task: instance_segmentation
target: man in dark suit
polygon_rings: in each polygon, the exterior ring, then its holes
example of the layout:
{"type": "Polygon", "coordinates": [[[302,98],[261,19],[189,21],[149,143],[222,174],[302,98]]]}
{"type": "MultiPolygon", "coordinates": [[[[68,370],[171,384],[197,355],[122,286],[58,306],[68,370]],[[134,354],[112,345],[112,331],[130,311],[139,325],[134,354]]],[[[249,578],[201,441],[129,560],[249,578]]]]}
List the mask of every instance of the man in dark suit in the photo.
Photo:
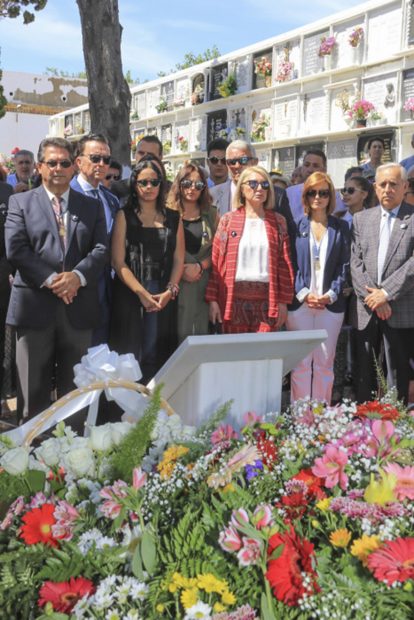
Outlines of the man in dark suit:
{"type": "Polygon", "coordinates": [[[60,138],[46,138],[40,145],[38,155],[38,170],[42,177],[42,184],[39,188],[10,197],[6,225],[6,251],[8,259],[16,270],[6,322],[16,327],[17,409],[21,417],[32,417],[49,406],[53,372],[56,364],[56,383],[58,398],[73,389],[73,367],[86,352],[91,343],[92,329],[98,324],[100,316],[98,293],[98,281],[108,258],[105,215],[99,202],[70,189],[69,184],[74,171],[72,147],[70,143],[60,138]]]}
{"type": "Polygon", "coordinates": [[[6,317],[10,294],[10,287],[9,278],[12,272],[11,267],[6,257],[4,233],[4,229],[6,218],[9,198],[13,193],[13,187],[6,183],[0,181],[0,399],[3,393],[3,387],[4,369],[3,365],[4,357],[6,323],[6,317]]]}
{"type": "MultiPolygon", "coordinates": [[[[111,234],[116,213],[119,208],[119,200],[103,184],[110,165],[111,153],[107,139],[102,134],[88,134],[78,142],[76,162],[79,172],[77,176],[73,178],[70,184],[73,189],[86,195],[98,200],[104,208],[108,238],[108,247],[110,243],[111,234]]],[[[110,265],[108,263],[101,277],[99,284],[99,297],[101,309],[101,318],[100,325],[93,331],[92,344],[97,345],[108,342],[111,304],[112,298],[112,282],[110,265]]]]}
{"type": "Polygon", "coordinates": [[[414,323],[414,208],[403,201],[407,187],[407,173],[401,165],[389,163],[378,167],[376,173],[375,188],[379,206],[354,214],[351,265],[352,282],[357,298],[356,312],[353,317],[353,326],[357,328],[357,353],[360,370],[357,389],[357,401],[362,402],[371,398],[372,392],[377,386],[374,355],[378,358],[381,341],[384,341],[389,384],[397,385],[398,397],[407,403],[410,371],[409,360],[413,353],[414,323]]]}

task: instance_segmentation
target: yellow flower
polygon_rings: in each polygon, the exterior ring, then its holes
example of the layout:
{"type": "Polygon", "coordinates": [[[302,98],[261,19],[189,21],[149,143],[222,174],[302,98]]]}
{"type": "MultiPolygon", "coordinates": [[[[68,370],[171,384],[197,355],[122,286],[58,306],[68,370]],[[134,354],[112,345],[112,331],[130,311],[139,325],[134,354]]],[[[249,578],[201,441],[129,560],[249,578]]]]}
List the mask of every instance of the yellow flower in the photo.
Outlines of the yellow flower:
{"type": "Polygon", "coordinates": [[[224,494],[228,493],[233,492],[235,491],[235,487],[232,483],[228,483],[221,491],[221,493],[224,494]]]}
{"type": "Polygon", "coordinates": [[[162,478],[169,478],[174,470],[175,462],[182,456],[188,453],[189,449],[183,446],[174,445],[164,451],[162,460],[157,466],[158,471],[159,471],[162,478]]]}
{"type": "Polygon", "coordinates": [[[198,599],[198,592],[197,588],[193,588],[189,589],[184,589],[181,594],[180,600],[185,609],[188,609],[196,604],[198,599]]]}
{"type": "Polygon", "coordinates": [[[355,540],[352,545],[350,550],[352,555],[356,557],[366,566],[366,562],[368,557],[370,553],[381,547],[381,543],[380,538],[376,535],[370,536],[364,535],[360,538],[355,540]]]}
{"type": "Polygon", "coordinates": [[[316,506],[319,510],[323,512],[327,512],[329,509],[331,501],[331,498],[324,498],[317,503],[316,506]]]}
{"type": "Polygon", "coordinates": [[[160,613],[161,613],[165,610],[165,606],[161,603],[156,605],[156,611],[160,613]]]}
{"type": "Polygon", "coordinates": [[[226,607],[219,602],[216,602],[213,607],[213,610],[217,613],[224,612],[226,609],[226,607]]]}
{"type": "Polygon", "coordinates": [[[343,548],[347,547],[350,541],[352,536],[350,532],[345,528],[341,528],[331,533],[330,537],[330,541],[333,546],[343,548]]]}
{"type": "Polygon", "coordinates": [[[236,598],[233,593],[229,592],[231,591],[226,590],[226,591],[222,593],[222,598],[221,596],[222,602],[226,605],[234,605],[236,602],[236,598]]]}
{"type": "Polygon", "coordinates": [[[207,573],[203,575],[198,575],[197,582],[198,587],[204,590],[208,593],[212,593],[215,592],[220,594],[224,592],[227,588],[227,582],[218,580],[212,573],[207,573]]]}
{"type": "Polygon", "coordinates": [[[371,474],[370,483],[365,490],[364,495],[365,501],[372,504],[384,505],[389,502],[393,502],[397,501],[394,491],[397,481],[395,474],[388,474],[380,469],[381,481],[375,480],[374,474],[371,474]]]}

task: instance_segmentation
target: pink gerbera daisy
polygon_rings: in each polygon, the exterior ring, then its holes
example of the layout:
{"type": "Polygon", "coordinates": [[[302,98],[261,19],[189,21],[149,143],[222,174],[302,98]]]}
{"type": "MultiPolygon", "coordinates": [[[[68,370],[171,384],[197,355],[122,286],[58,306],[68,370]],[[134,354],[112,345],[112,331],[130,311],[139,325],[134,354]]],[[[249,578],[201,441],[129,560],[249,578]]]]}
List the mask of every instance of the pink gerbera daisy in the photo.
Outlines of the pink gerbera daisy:
{"type": "Polygon", "coordinates": [[[414,467],[410,466],[402,467],[395,463],[391,463],[384,467],[385,472],[396,475],[397,483],[394,492],[399,501],[406,499],[414,500],[414,467]]]}
{"type": "Polygon", "coordinates": [[[414,578],[414,538],[399,538],[392,541],[386,541],[384,546],[370,554],[367,559],[367,565],[369,569],[379,581],[383,581],[390,585],[396,582],[403,582],[414,578]]]}

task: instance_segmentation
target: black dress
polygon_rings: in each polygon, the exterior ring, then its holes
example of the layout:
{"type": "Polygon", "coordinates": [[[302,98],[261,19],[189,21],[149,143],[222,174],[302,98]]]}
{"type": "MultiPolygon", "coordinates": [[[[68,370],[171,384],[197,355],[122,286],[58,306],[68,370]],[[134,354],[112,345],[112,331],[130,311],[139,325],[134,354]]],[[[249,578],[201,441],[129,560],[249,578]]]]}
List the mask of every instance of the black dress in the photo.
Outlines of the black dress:
{"type": "MultiPolygon", "coordinates": [[[[139,362],[143,373],[142,383],[147,383],[174,351],[177,345],[176,320],[176,302],[171,300],[161,312],[146,312],[138,297],[115,275],[113,291],[113,301],[110,336],[110,348],[121,354],[132,352],[139,362]]],[[[156,293],[165,291],[170,278],[173,262],[179,218],[178,212],[169,209],[165,210],[164,228],[143,227],[134,210],[126,207],[124,211],[126,222],[126,252],[125,261],[140,283],[150,292],[156,293]]]]}

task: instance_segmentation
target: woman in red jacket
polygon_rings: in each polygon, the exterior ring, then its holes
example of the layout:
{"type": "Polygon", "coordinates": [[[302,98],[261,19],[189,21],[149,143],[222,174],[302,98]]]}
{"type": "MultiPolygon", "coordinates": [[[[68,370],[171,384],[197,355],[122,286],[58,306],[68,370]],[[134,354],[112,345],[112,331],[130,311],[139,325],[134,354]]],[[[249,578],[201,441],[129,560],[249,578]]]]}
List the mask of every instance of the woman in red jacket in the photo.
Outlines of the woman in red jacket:
{"type": "Polygon", "coordinates": [[[274,211],[274,195],[272,182],[266,170],[258,165],[245,170],[240,176],[233,201],[233,211],[225,214],[221,219],[213,242],[212,259],[212,269],[206,293],[206,299],[209,303],[209,318],[212,323],[222,323],[224,333],[268,332],[277,331],[285,323],[287,316],[287,305],[292,301],[293,295],[294,274],[290,257],[289,241],[285,219],[274,211]]]}

